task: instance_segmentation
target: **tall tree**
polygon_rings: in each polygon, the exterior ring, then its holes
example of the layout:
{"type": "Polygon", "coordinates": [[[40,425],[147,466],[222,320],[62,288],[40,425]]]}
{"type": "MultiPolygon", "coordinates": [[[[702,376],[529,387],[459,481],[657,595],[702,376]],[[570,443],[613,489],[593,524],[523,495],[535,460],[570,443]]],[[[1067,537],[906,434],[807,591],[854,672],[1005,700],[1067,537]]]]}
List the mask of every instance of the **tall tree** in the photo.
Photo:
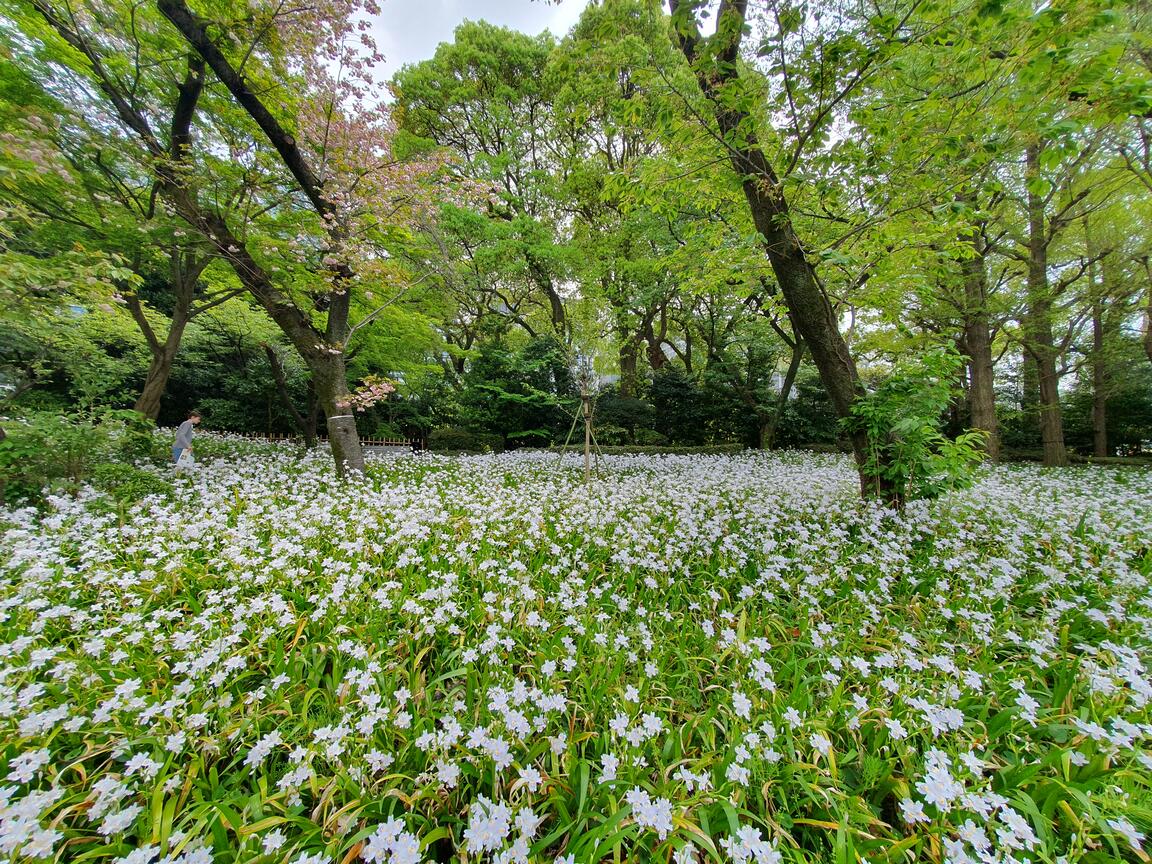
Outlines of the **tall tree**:
{"type": "MultiPolygon", "coordinates": [[[[722,0],[716,15],[716,30],[712,36],[701,36],[700,16],[705,0],[669,0],[676,43],[695,72],[698,86],[711,105],[719,137],[734,171],[738,174],[754,222],[791,318],[810,352],[838,416],[846,419],[862,389],[854,361],[840,330],[837,314],[796,230],[785,189],[761,143],[751,105],[756,96],[741,71],[740,50],[746,27],[747,0],[722,0]]],[[[806,138],[823,133],[833,108],[855,90],[882,51],[878,48],[859,58],[860,66],[842,80],[831,83],[836,95],[823,99],[821,109],[800,129],[793,153],[797,161],[802,156],[806,138]]],[[[887,489],[883,479],[868,468],[869,456],[866,435],[860,430],[851,434],[863,494],[879,494],[887,489]]],[[[899,26],[894,26],[883,44],[898,39],[899,26]]]]}
{"type": "Polygon", "coordinates": [[[411,212],[427,208],[422,179],[437,163],[414,167],[391,151],[392,127],[368,89],[373,58],[361,55],[355,35],[359,4],[350,1],[322,11],[304,3],[259,7],[233,19],[228,8],[215,7],[215,41],[206,22],[182,2],[158,2],[163,19],[133,4],[92,4],[86,8],[33,0],[31,6],[59,41],[54,43],[24,16],[23,28],[63,60],[70,76],[89,89],[91,104],[107,109],[123,143],[153,180],[158,197],[202,237],[276,322],[310,369],[327,422],[337,469],[362,469],[363,458],[349,402],[345,344],[357,326],[350,320],[353,294],[376,281],[399,279],[385,252],[394,228],[411,212]],[[242,218],[235,218],[215,200],[216,182],[239,170],[257,178],[248,184],[242,218]],[[268,90],[255,91],[254,81],[282,81],[274,103],[268,90]],[[155,131],[166,126],[163,106],[172,104],[169,134],[155,131]],[[223,84],[223,93],[206,86],[209,76],[223,84]]]}

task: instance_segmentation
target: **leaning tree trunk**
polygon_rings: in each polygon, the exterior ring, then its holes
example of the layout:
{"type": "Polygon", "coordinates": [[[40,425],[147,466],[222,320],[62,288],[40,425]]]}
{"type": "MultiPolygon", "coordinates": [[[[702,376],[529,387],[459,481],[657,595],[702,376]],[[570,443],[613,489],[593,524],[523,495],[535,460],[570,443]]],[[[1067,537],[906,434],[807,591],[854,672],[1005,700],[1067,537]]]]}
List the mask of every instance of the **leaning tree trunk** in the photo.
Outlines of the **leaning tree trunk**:
{"type": "MultiPolygon", "coordinates": [[[[714,39],[723,40],[714,49],[709,43],[699,52],[702,41],[693,16],[695,5],[682,6],[682,0],[670,0],[671,15],[681,17],[676,29],[677,44],[694,71],[702,93],[709,101],[731,165],[740,180],[754,223],[798,334],[806,343],[838,418],[850,418],[854,402],[863,392],[853,359],[839,328],[838,317],[796,233],[782,185],[755,134],[755,122],[728,88],[740,83],[739,51],[747,2],[722,3],[720,17],[733,19],[718,21],[714,39]]],[[[877,495],[892,500],[892,485],[882,477],[884,466],[871,463],[867,434],[858,428],[850,436],[863,495],[877,495]]]]}
{"type": "MultiPolygon", "coordinates": [[[[1069,462],[1065,445],[1059,391],[1058,354],[1052,331],[1052,303],[1048,272],[1048,241],[1044,199],[1029,188],[1027,201],[1029,218],[1027,287],[1028,305],[1025,328],[1026,349],[1035,361],[1039,390],[1039,416],[1044,465],[1052,467],[1067,466],[1069,462]]],[[[1026,152],[1027,171],[1032,177],[1039,174],[1040,145],[1030,145],[1026,152]]]]}

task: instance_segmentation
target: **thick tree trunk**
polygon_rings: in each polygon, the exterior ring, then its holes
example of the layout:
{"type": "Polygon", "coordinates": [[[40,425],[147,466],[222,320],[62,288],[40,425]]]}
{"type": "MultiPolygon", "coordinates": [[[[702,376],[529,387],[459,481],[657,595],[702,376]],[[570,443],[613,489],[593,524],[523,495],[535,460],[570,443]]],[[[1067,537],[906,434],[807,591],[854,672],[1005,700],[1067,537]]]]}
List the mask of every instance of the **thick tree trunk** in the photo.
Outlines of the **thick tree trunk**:
{"type": "Polygon", "coordinates": [[[311,371],[318,401],[326,416],[326,423],[330,448],[339,473],[342,477],[349,471],[363,472],[365,466],[363,452],[358,435],[354,415],[347,403],[349,393],[345,360],[343,354],[333,354],[326,357],[312,357],[308,364],[311,371]]]}
{"type": "MultiPolygon", "coordinates": [[[[1064,439],[1061,408],[1059,396],[1059,374],[1057,368],[1057,353],[1051,325],[1052,303],[1048,274],[1048,243],[1045,204],[1041,196],[1029,189],[1028,194],[1028,215],[1029,219],[1027,288],[1028,308],[1025,330],[1026,347],[1035,362],[1039,388],[1039,417],[1044,466],[1053,467],[1069,465],[1064,439]]],[[[1029,176],[1039,176],[1039,160],[1042,147],[1031,144],[1026,151],[1026,163],[1029,176]]]]}
{"type": "Polygon", "coordinates": [[[974,254],[962,262],[964,289],[964,323],[963,340],[968,360],[968,395],[971,427],[986,432],[985,450],[990,461],[998,462],[1000,449],[998,421],[996,407],[991,331],[987,302],[987,284],[986,251],[983,237],[979,230],[974,230],[970,239],[974,254]]]}
{"type": "Polygon", "coordinates": [[[644,335],[646,356],[650,368],[655,372],[663,368],[668,359],[664,351],[661,337],[657,335],[650,323],[645,326],[644,335]]]}
{"type": "Polygon", "coordinates": [[[142,390],[134,406],[134,410],[151,420],[155,421],[159,415],[161,400],[165,392],[179,344],[183,329],[181,324],[178,332],[174,321],[166,341],[159,352],[153,352],[142,390]]]}
{"type": "MultiPolygon", "coordinates": [[[[701,40],[692,13],[684,20],[681,0],[670,0],[671,13],[676,21],[678,46],[695,71],[699,88],[709,100],[731,164],[739,177],[756,227],[798,335],[805,340],[838,418],[849,418],[854,401],[862,392],[855,365],[839,327],[837,316],[794,229],[783,187],[757,139],[753,120],[727,88],[739,84],[739,49],[747,3],[737,0],[721,5],[720,18],[734,17],[718,22],[715,38],[723,40],[714,50],[710,44],[702,61],[696,56],[701,40]]],[[[869,468],[869,448],[864,431],[853,431],[851,438],[862,494],[891,497],[890,485],[869,468]]],[[[691,13],[695,8],[691,3],[685,10],[691,13]]]]}

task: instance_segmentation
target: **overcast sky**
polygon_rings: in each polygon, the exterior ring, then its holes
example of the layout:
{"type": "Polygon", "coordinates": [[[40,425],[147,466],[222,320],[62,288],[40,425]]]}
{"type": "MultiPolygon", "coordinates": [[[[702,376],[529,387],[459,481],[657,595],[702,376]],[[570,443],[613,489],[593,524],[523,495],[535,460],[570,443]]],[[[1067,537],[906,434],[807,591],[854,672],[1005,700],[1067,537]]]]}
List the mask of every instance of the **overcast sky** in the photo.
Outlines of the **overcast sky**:
{"type": "Polygon", "coordinates": [[[382,13],[375,21],[373,34],[386,60],[379,80],[387,80],[403,65],[431,58],[438,44],[452,39],[454,29],[465,20],[482,20],[530,34],[537,34],[547,29],[561,37],[576,21],[589,0],[563,0],[557,5],[550,5],[542,0],[381,0],[382,13]]]}

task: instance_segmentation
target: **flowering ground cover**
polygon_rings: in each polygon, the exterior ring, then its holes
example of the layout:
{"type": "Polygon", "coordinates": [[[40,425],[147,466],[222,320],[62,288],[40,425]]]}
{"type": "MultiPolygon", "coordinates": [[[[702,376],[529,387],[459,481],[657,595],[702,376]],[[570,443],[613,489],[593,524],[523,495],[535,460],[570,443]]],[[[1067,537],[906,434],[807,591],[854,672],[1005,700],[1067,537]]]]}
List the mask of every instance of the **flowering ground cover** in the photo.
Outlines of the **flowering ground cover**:
{"type": "Polygon", "coordinates": [[[7,511],[0,554],[0,855],[54,860],[335,862],[498,861],[968,862],[1147,861],[1142,836],[1152,828],[1151,758],[1152,474],[1135,470],[1001,468],[987,472],[974,489],[898,514],[855,499],[852,467],[835,456],[609,457],[606,474],[585,488],[577,462],[546,455],[381,460],[352,485],[337,485],[326,458],[274,451],[208,463],[175,479],[176,494],[118,508],[95,493],[55,501],[48,512],[7,511]]]}

